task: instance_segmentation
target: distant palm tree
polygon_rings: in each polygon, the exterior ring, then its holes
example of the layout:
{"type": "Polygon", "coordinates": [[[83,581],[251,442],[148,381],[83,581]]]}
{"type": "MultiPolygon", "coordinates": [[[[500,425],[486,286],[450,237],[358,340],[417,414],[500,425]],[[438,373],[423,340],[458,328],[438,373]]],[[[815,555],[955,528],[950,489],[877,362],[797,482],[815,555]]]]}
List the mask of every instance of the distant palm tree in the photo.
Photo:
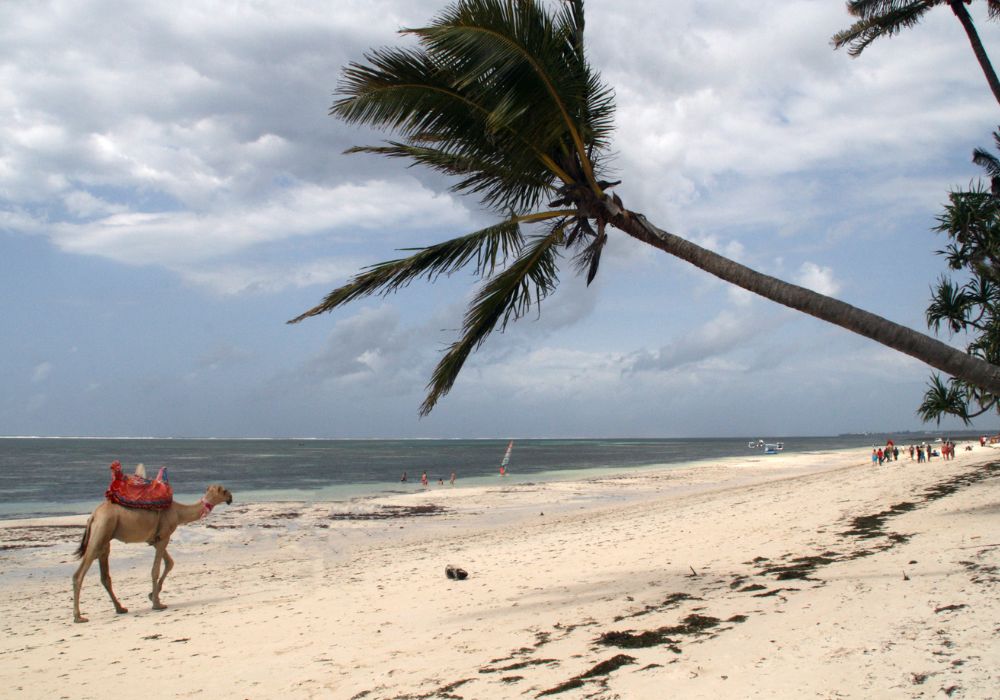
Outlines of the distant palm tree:
{"type": "MultiPolygon", "coordinates": [[[[848,44],[848,54],[855,57],[877,38],[895,35],[903,29],[917,25],[926,12],[939,5],[948,5],[962,25],[996,100],[1000,103],[1000,83],[965,5],[970,4],[972,0],[848,0],[847,5],[848,12],[859,19],[850,27],[836,34],[831,40],[836,49],[848,44]]],[[[996,20],[1000,15],[1000,0],[986,0],[989,19],[996,20]]]]}
{"type": "Polygon", "coordinates": [[[939,341],[845,303],[755,271],[654,226],[642,214],[628,210],[600,174],[613,125],[613,95],[587,63],[583,45],[584,17],[582,0],[564,0],[549,14],[534,0],[458,0],[427,27],[402,31],[419,40],[416,48],[387,48],[369,52],[364,63],[353,63],[345,69],[331,113],[347,121],[381,128],[400,135],[380,146],[357,147],[350,150],[406,159],[457,178],[452,190],[476,195],[503,218],[487,228],[415,251],[409,256],[373,265],[327,295],[321,303],[289,322],[294,323],[372,294],[389,294],[422,277],[430,281],[469,266],[483,282],[465,314],[461,336],[448,348],[433,373],[420,413],[425,416],[452,386],[467,358],[493,331],[522,316],[557,287],[559,256],[567,250],[589,285],[597,271],[610,226],[752,292],[860,334],[919,359],[937,369],[1000,393],[1000,367],[970,356],[939,341]],[[525,235],[522,226],[532,226],[534,235],[525,235]]]}

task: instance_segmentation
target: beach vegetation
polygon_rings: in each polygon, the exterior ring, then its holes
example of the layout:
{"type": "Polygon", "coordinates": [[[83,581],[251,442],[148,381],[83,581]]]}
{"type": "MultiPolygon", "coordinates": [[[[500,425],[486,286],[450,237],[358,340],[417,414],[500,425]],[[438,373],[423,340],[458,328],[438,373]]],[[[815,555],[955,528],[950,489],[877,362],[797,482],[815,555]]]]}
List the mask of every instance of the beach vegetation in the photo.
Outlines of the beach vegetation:
{"type": "MultiPolygon", "coordinates": [[[[967,7],[971,0],[848,0],[847,5],[848,12],[859,19],[846,29],[833,36],[832,43],[835,48],[848,47],[848,54],[854,57],[858,56],[872,43],[880,38],[893,36],[903,30],[917,25],[926,13],[938,6],[948,6],[961,24],[993,94],[996,100],[1000,103],[1000,82],[983,45],[967,7]]],[[[993,20],[1000,18],[1000,0],[986,0],[988,19],[993,20]]]]}
{"type": "MultiPolygon", "coordinates": [[[[973,183],[966,189],[952,192],[934,230],[947,236],[948,245],[938,253],[944,257],[951,272],[960,276],[959,281],[948,275],[942,275],[935,286],[926,314],[927,325],[935,331],[966,338],[966,352],[993,364],[1000,364],[1000,158],[983,149],[975,149],[972,161],[982,167],[989,180],[988,184],[982,180],[973,183]]],[[[957,377],[942,378],[940,374],[933,374],[918,412],[925,421],[939,420],[946,415],[957,416],[968,424],[973,418],[1000,409],[1000,394],[957,377]]],[[[1000,153],[1000,132],[994,132],[995,146],[1000,153]]]]}
{"type": "Polygon", "coordinates": [[[348,151],[398,158],[453,178],[452,191],[475,197],[498,218],[489,226],[437,244],[405,251],[407,255],[368,267],[290,323],[328,312],[360,297],[393,293],[419,279],[432,281],[462,269],[471,270],[481,283],[466,311],[458,338],[448,347],[434,370],[420,412],[425,416],[452,387],[469,356],[492,334],[537,308],[556,289],[564,257],[589,285],[597,275],[607,238],[614,230],[686,261],[723,280],[771,300],[859,334],[914,357],[973,386],[1000,395],[1000,367],[929,336],[833,298],[759,272],[658,227],[622,202],[606,172],[614,117],[614,94],[586,59],[584,39],[585,22],[583,0],[457,0],[425,27],[401,30],[415,44],[373,50],[344,69],[331,114],[350,123],[375,128],[391,135],[383,144],[354,147],[348,151]]]}

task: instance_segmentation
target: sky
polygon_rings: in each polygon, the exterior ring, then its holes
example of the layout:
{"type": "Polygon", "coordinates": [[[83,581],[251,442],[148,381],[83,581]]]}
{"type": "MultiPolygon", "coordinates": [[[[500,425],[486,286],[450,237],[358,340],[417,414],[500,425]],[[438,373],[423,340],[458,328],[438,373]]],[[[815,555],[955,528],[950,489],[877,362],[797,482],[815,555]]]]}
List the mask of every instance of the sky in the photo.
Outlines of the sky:
{"type": "MultiPolygon", "coordinates": [[[[444,0],[89,2],[18,0],[0,6],[0,435],[350,438],[787,436],[911,430],[925,428],[916,413],[931,371],[919,361],[740,290],[613,230],[596,281],[588,288],[564,259],[559,289],[534,312],[488,339],[429,417],[417,416],[434,366],[455,337],[477,281],[465,273],[359,302],[296,325],[285,324],[369,264],[482,227],[494,219],[475,200],[450,193],[448,181],[393,160],[342,152],[385,136],[328,117],[341,69],[370,49],[407,42],[397,31],[429,22],[446,4],[444,0]]],[[[833,296],[921,331],[931,286],[945,270],[934,225],[949,191],[966,186],[981,174],[969,161],[974,147],[990,147],[998,110],[960,25],[947,8],[936,8],[918,27],[872,45],[856,60],[830,46],[829,37],[851,23],[843,2],[824,0],[591,0],[586,6],[588,59],[615,93],[617,106],[610,175],[625,205],[660,226],[760,270],[833,296]]],[[[988,52],[998,55],[1000,30],[977,1],[969,6],[988,52]]],[[[994,431],[998,420],[988,415],[974,427],[994,431]]]]}

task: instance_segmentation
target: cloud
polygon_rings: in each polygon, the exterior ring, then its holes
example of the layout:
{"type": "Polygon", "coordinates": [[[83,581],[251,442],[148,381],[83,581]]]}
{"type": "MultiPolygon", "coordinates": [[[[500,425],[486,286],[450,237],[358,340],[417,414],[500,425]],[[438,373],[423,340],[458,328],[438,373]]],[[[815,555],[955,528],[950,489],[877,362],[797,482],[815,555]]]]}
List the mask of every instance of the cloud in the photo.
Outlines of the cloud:
{"type": "Polygon", "coordinates": [[[213,371],[221,369],[225,369],[248,362],[252,357],[252,353],[245,349],[230,344],[218,345],[201,355],[197,360],[198,367],[213,371]]]}
{"type": "Polygon", "coordinates": [[[443,227],[469,223],[468,213],[450,196],[436,193],[411,180],[396,181],[371,181],[360,184],[345,184],[330,188],[307,183],[277,190],[267,201],[251,203],[235,212],[227,209],[192,211],[122,212],[87,222],[54,224],[47,232],[64,252],[97,255],[130,265],[157,264],[174,267],[234,254],[260,245],[297,237],[313,236],[347,230],[358,232],[387,228],[423,226],[430,220],[443,227]]]}
{"type": "Polygon", "coordinates": [[[699,328],[681,338],[666,345],[655,351],[640,351],[633,353],[626,363],[626,373],[647,372],[669,372],[691,364],[699,368],[725,369],[729,371],[738,371],[744,365],[723,359],[734,352],[744,348],[749,341],[768,330],[768,325],[754,314],[744,313],[739,315],[728,311],[723,311],[699,328]]]}
{"type": "Polygon", "coordinates": [[[271,2],[222,8],[194,2],[170,10],[109,0],[99,0],[86,8],[32,3],[0,6],[0,69],[6,89],[0,99],[5,118],[0,127],[0,223],[12,231],[46,235],[64,252],[99,256],[130,265],[161,265],[173,269],[234,254],[264,244],[349,229],[355,232],[467,225],[470,215],[455,198],[396,173],[392,181],[365,175],[377,158],[343,158],[340,151],[368,136],[327,116],[331,93],[341,66],[373,43],[392,39],[391,31],[435,12],[436,4],[345,0],[333,8],[318,3],[297,5],[294,12],[271,2]],[[106,17],[117,18],[113,39],[108,31],[106,17]]]}
{"type": "Polygon", "coordinates": [[[31,382],[35,384],[43,382],[49,377],[52,371],[53,367],[51,363],[47,361],[45,361],[36,365],[32,371],[31,382]]]}
{"type": "Polygon", "coordinates": [[[654,0],[637,0],[626,15],[615,5],[588,6],[588,29],[593,62],[617,91],[616,165],[624,182],[619,191],[627,205],[649,209],[654,221],[661,218],[677,228],[773,226],[797,231],[815,221],[817,201],[807,193],[817,180],[848,166],[855,182],[862,181],[858,171],[881,172],[883,178],[912,173],[959,147],[967,148],[966,135],[992,123],[995,106],[959,24],[947,11],[932,11],[921,25],[870,49],[858,60],[830,48],[829,38],[851,22],[842,4],[791,0],[671,3],[669,12],[654,0]],[[617,40],[624,31],[631,37],[627,45],[617,40]],[[635,15],[656,20],[633,22],[635,15]],[[589,31],[596,24],[608,31],[589,31]]]}
{"type": "Polygon", "coordinates": [[[380,395],[390,394],[398,390],[412,391],[417,380],[429,378],[430,350],[427,346],[425,329],[402,326],[398,310],[388,304],[376,307],[363,307],[352,316],[338,320],[329,335],[322,351],[310,358],[296,373],[298,380],[314,390],[327,391],[357,388],[380,395]]]}
{"type": "Polygon", "coordinates": [[[504,363],[489,366],[489,371],[477,371],[481,366],[463,374],[449,400],[460,402],[476,396],[489,396],[502,397],[503,404],[546,405],[554,403],[566,406],[565,402],[587,396],[594,400],[621,388],[621,353],[590,351],[552,345],[540,345],[533,348],[525,348],[506,357],[504,363]]]}
{"type": "Polygon", "coordinates": [[[840,291],[841,286],[835,278],[834,271],[828,267],[823,267],[811,262],[804,262],[800,267],[795,279],[797,284],[827,296],[834,296],[840,291]]]}
{"type": "Polygon", "coordinates": [[[350,259],[328,259],[301,263],[271,264],[226,264],[221,266],[197,267],[179,266],[175,271],[187,283],[204,288],[223,296],[237,296],[247,294],[274,294],[290,288],[302,288],[317,285],[330,286],[336,282],[340,282],[360,269],[363,263],[350,259]]]}

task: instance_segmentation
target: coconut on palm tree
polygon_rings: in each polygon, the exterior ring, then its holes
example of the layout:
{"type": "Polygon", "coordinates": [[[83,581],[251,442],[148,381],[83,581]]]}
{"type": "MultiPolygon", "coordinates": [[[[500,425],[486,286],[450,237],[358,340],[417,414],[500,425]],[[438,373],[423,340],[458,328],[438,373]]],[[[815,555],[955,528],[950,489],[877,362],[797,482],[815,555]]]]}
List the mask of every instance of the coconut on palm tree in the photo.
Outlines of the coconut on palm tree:
{"type": "MultiPolygon", "coordinates": [[[[966,6],[973,0],[848,0],[847,5],[848,12],[859,19],[848,28],[836,34],[832,39],[835,49],[847,45],[849,55],[856,57],[862,53],[866,47],[879,38],[892,36],[904,29],[918,24],[925,14],[936,6],[948,5],[962,25],[995,99],[1000,103],[1000,82],[994,70],[966,6]]],[[[995,20],[1000,17],[1000,0],[986,0],[989,19],[995,20]]]]}
{"type": "Polygon", "coordinates": [[[426,414],[453,385],[467,358],[493,331],[524,315],[557,287],[560,257],[567,253],[588,283],[594,279],[609,232],[614,229],[680,258],[724,280],[772,300],[873,339],[991,392],[1000,393],[1000,368],[925,335],[845,303],[751,269],[654,226],[642,214],[628,209],[601,174],[613,124],[614,97],[585,59],[583,0],[566,0],[547,10],[535,0],[458,0],[426,27],[402,31],[418,40],[415,48],[387,48],[369,52],[364,63],[353,63],[346,67],[331,114],[347,121],[377,127],[397,135],[381,145],[357,147],[349,150],[402,158],[454,177],[453,191],[475,195],[499,217],[493,225],[367,268],[290,323],[326,312],[361,297],[394,292],[420,277],[430,281],[470,266],[482,282],[465,315],[460,337],[447,349],[433,373],[420,414],[426,414]]]}

